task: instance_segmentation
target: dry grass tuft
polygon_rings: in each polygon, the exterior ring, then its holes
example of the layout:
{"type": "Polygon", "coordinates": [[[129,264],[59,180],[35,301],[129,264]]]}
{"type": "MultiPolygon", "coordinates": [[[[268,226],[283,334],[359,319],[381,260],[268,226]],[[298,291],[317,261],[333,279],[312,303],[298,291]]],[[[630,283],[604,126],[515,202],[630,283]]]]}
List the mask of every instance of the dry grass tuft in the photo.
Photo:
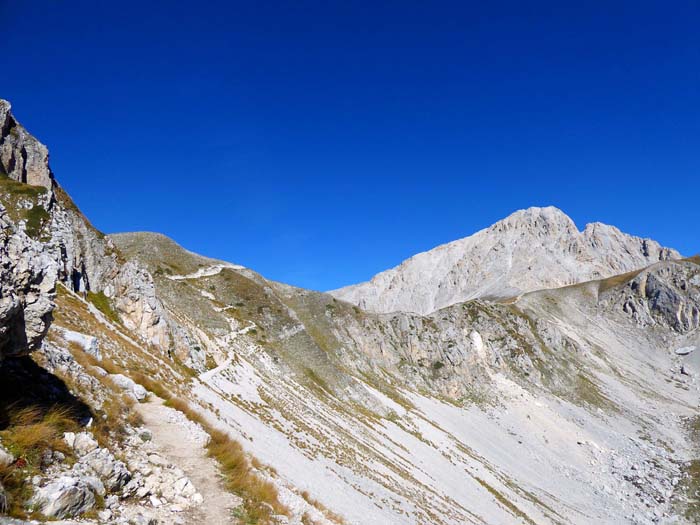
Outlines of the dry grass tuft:
{"type": "Polygon", "coordinates": [[[3,485],[8,502],[7,514],[14,517],[23,518],[29,517],[23,505],[31,497],[32,487],[25,479],[39,473],[42,466],[42,457],[46,451],[59,451],[71,458],[72,452],[63,439],[63,432],[79,430],[79,422],[71,409],[60,405],[48,407],[35,406],[21,407],[11,405],[7,408],[9,425],[0,433],[3,445],[16,457],[15,463],[0,468],[0,481],[3,485]]]}
{"type": "MultiPolygon", "coordinates": [[[[339,525],[345,525],[346,523],[345,519],[341,516],[335,513],[326,507],[320,502],[312,497],[308,491],[303,491],[301,494],[302,498],[309,504],[314,507],[326,517],[330,521],[338,524],[339,525]]],[[[304,514],[307,518],[309,523],[314,523],[308,515],[304,514]]],[[[302,518],[302,523],[305,523],[303,517],[302,518]]]]}
{"type": "Polygon", "coordinates": [[[23,458],[30,463],[38,464],[41,454],[48,448],[66,453],[70,453],[62,438],[64,432],[77,429],[79,425],[70,409],[60,406],[51,407],[47,409],[37,406],[32,406],[17,409],[9,408],[9,425],[7,429],[0,433],[3,442],[15,456],[23,458]]]}

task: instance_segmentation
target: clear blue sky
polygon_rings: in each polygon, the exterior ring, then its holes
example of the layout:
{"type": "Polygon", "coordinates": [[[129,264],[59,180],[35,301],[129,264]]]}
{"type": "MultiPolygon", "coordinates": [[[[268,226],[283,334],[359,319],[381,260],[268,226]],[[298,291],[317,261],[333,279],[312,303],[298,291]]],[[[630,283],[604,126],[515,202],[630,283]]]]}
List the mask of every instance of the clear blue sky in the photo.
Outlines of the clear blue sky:
{"type": "Polygon", "coordinates": [[[364,280],[413,254],[470,234],[523,207],[553,204],[565,210],[580,226],[598,219],[635,234],[652,237],[687,254],[700,252],[700,5],[697,1],[501,2],[328,2],[26,1],[0,0],[2,34],[0,97],[10,99],[20,121],[50,147],[52,166],[59,180],[97,227],[106,232],[149,230],[164,232],[191,250],[249,266],[268,277],[301,286],[324,290],[364,280]]]}

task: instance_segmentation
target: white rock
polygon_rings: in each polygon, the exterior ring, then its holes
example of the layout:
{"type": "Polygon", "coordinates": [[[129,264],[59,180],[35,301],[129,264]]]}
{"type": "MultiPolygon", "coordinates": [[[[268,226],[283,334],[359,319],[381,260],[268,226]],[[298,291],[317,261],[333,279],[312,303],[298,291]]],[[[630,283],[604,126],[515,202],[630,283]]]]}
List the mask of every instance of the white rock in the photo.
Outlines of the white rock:
{"type": "Polygon", "coordinates": [[[63,476],[45,487],[37,488],[30,501],[31,505],[35,507],[44,515],[48,517],[63,518],[77,516],[94,507],[95,503],[95,496],[88,484],[76,477],[63,476]]]}
{"type": "Polygon", "coordinates": [[[557,287],[620,274],[648,266],[661,260],[681,257],[678,252],[662,247],[654,241],[625,234],[615,227],[599,223],[588,224],[583,231],[579,231],[573,221],[561,211],[553,207],[535,208],[518,211],[493,225],[470,236],[413,256],[396,267],[378,274],[369,281],[328,292],[336,297],[371,311],[383,313],[401,311],[427,314],[449,305],[481,297],[512,297],[531,290],[557,287]]]}
{"type": "Polygon", "coordinates": [[[166,466],[169,464],[168,463],[165,459],[160,456],[156,454],[149,454],[148,456],[148,460],[151,464],[159,466],[166,466]]]}
{"type": "Polygon", "coordinates": [[[113,384],[124,391],[132,394],[138,401],[142,401],[147,397],[148,391],[142,386],[137,384],[133,380],[122,374],[110,374],[109,377],[113,384]]]}
{"type": "Polygon", "coordinates": [[[0,444],[0,467],[10,466],[15,460],[14,456],[8,451],[0,444]]]}
{"type": "Polygon", "coordinates": [[[67,342],[73,342],[77,344],[87,353],[95,357],[96,359],[101,360],[102,356],[99,347],[98,338],[63,328],[61,328],[61,334],[67,342]]]}
{"type": "Polygon", "coordinates": [[[90,432],[81,432],[75,435],[73,443],[73,449],[77,455],[81,457],[89,453],[98,448],[99,445],[90,432]]]}
{"type": "Polygon", "coordinates": [[[173,486],[174,489],[177,494],[186,495],[193,495],[195,491],[194,486],[188,478],[184,477],[176,481],[173,486]]]}
{"type": "Polygon", "coordinates": [[[677,355],[681,355],[682,356],[687,355],[694,351],[697,348],[694,346],[687,346],[689,347],[684,347],[676,349],[675,352],[677,355]]]}
{"type": "Polygon", "coordinates": [[[73,449],[75,441],[76,435],[75,433],[71,432],[68,432],[64,433],[64,440],[68,446],[69,448],[73,449]]]}
{"type": "Polygon", "coordinates": [[[131,474],[126,467],[123,462],[116,460],[112,453],[105,449],[101,448],[94,450],[80,460],[80,464],[84,465],[92,471],[104,484],[109,491],[113,492],[119,490],[127,484],[131,478],[131,474]]]}

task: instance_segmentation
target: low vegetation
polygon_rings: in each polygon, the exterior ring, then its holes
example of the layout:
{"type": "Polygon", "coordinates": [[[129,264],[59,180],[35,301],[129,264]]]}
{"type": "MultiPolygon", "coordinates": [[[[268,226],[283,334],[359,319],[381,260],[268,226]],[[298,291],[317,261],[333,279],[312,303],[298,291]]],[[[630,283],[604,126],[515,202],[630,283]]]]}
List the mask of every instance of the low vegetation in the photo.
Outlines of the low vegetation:
{"type": "Polygon", "coordinates": [[[17,222],[21,221],[25,221],[25,232],[31,237],[36,239],[40,238],[45,224],[49,221],[50,216],[46,209],[40,203],[40,197],[44,195],[47,191],[44,187],[30,185],[18,182],[10,178],[6,175],[0,175],[0,200],[13,221],[17,222]]]}
{"type": "MultiPolygon", "coordinates": [[[[306,502],[310,505],[314,507],[322,513],[328,520],[341,525],[347,524],[343,517],[333,512],[317,500],[312,497],[308,491],[305,491],[300,494],[306,502]]],[[[302,516],[302,523],[305,523],[304,518],[305,516],[309,523],[314,523],[308,515],[307,513],[302,516]]]]}
{"type": "Polygon", "coordinates": [[[11,465],[0,466],[0,481],[5,490],[7,501],[7,514],[13,517],[22,518],[33,517],[27,512],[24,504],[31,496],[31,484],[26,482],[27,478],[39,474],[45,461],[45,453],[61,452],[68,460],[72,459],[72,452],[63,439],[63,433],[79,429],[79,423],[71,408],[58,404],[50,407],[35,405],[21,407],[16,404],[7,408],[5,416],[8,424],[0,433],[3,446],[14,456],[15,460],[11,465]]]}
{"type": "Polygon", "coordinates": [[[97,292],[87,291],[87,299],[103,314],[111,321],[117,324],[122,324],[119,316],[112,306],[110,299],[101,291],[97,292]]]}

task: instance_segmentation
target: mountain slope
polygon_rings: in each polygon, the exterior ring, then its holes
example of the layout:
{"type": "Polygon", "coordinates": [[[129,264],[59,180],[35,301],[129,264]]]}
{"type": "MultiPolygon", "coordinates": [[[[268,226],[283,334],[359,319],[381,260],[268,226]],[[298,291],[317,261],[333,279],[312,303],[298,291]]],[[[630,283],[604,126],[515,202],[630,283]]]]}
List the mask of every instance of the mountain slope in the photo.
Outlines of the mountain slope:
{"type": "Polygon", "coordinates": [[[509,306],[478,301],[454,305],[427,316],[407,313],[372,314],[322,294],[271,282],[247,269],[226,268],[214,273],[195,266],[198,259],[182,249],[169,251],[170,262],[188,267],[189,279],[159,271],[158,244],[171,242],[151,237],[137,250],[133,239],[145,236],[126,234],[111,238],[128,256],[135,255],[156,274],[156,291],[184,328],[193,331],[217,362],[190,384],[191,392],[211,417],[240,437],[253,453],[274,466],[282,478],[313,491],[315,496],[351,523],[642,523],[668,512],[686,493],[674,495],[673,479],[683,477],[677,460],[692,458],[695,451],[687,445],[682,418],[696,415],[697,382],[681,373],[681,358],[673,352],[686,344],[699,325],[700,267],[689,261],[665,261],[635,274],[526,294],[509,306]]]}
{"type": "Polygon", "coordinates": [[[645,267],[657,261],[681,257],[676,251],[662,247],[654,241],[624,234],[614,227],[598,223],[589,224],[581,233],[570,218],[554,207],[522,210],[469,237],[446,244],[408,259],[398,266],[377,275],[367,282],[328,292],[336,297],[375,312],[407,311],[426,314],[452,304],[476,298],[507,298],[532,290],[562,286],[593,279],[603,278],[645,267]]]}
{"type": "Polygon", "coordinates": [[[633,270],[603,278],[520,294],[505,303],[479,299],[455,303],[425,315],[408,312],[374,313],[332,296],[270,281],[248,268],[196,255],[157,233],[130,233],[104,236],[93,229],[52,178],[42,190],[3,176],[6,188],[0,209],[3,300],[0,337],[0,442],[20,459],[7,465],[0,447],[0,514],[5,493],[12,505],[11,514],[77,517],[80,523],[201,523],[208,516],[223,517],[232,508],[231,523],[452,525],[697,523],[700,513],[696,499],[700,466],[696,437],[700,422],[700,261],[668,259],[676,253],[597,224],[580,233],[558,210],[528,210],[483,235],[496,244],[473,248],[492,264],[489,290],[500,289],[499,278],[506,269],[512,282],[540,283],[547,276],[537,258],[530,277],[522,266],[494,256],[504,250],[526,262],[530,245],[542,246],[562,280],[579,276],[578,256],[585,271],[633,270]],[[80,409],[81,417],[54,430],[57,438],[28,452],[18,445],[27,427],[9,416],[17,398],[31,404],[44,391],[42,402],[54,407],[58,393],[80,409]],[[224,476],[212,491],[193,460],[204,456],[204,442],[224,476]],[[75,434],[69,450],[63,445],[66,427],[75,434]],[[226,488],[240,497],[221,504],[226,488]],[[57,502],[71,502],[71,507],[55,513],[57,502]],[[155,394],[169,401],[161,407],[155,394]]]}

